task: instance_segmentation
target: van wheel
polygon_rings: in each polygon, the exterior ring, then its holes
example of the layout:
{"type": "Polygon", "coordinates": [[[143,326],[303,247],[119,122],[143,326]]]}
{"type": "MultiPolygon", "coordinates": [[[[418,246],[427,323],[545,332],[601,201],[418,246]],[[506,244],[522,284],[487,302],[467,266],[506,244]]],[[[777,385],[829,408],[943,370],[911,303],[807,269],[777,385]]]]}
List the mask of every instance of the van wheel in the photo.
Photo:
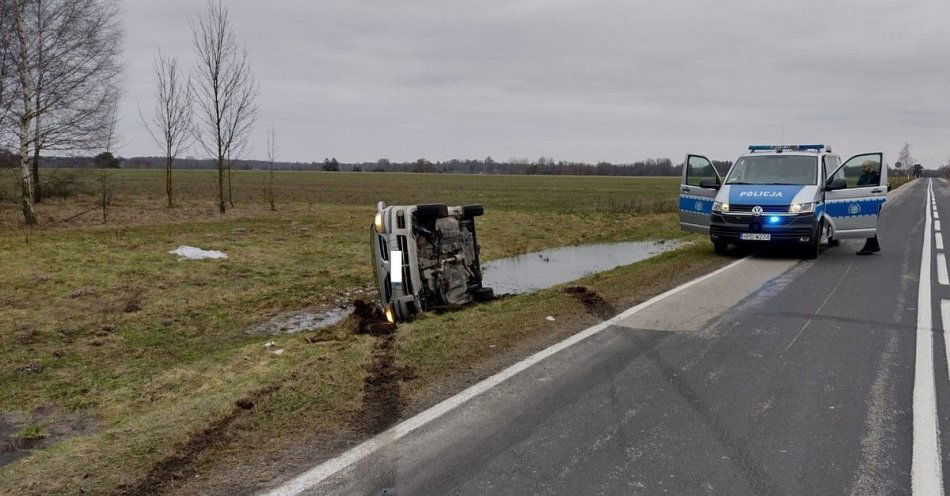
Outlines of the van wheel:
{"type": "Polygon", "coordinates": [[[812,260],[817,259],[820,251],[820,246],[821,240],[825,232],[825,225],[823,221],[815,228],[811,241],[803,247],[802,258],[808,260],[812,260]]]}
{"type": "Polygon", "coordinates": [[[828,247],[832,247],[840,245],[840,241],[833,238],[833,234],[830,225],[826,222],[822,220],[821,227],[821,231],[820,242],[825,241],[828,247]]]}
{"type": "Polygon", "coordinates": [[[462,217],[474,217],[483,215],[484,210],[483,205],[477,204],[475,205],[468,205],[462,206],[462,217]]]}
{"type": "Polygon", "coordinates": [[[444,204],[423,204],[416,207],[415,215],[421,218],[440,218],[448,216],[448,207],[444,204]]]}
{"type": "Polygon", "coordinates": [[[494,299],[494,293],[492,288],[482,287],[474,291],[473,296],[474,300],[478,302],[486,302],[494,299]]]}
{"type": "Polygon", "coordinates": [[[724,241],[713,241],[714,250],[715,254],[720,255],[728,255],[728,243],[724,241]]]}

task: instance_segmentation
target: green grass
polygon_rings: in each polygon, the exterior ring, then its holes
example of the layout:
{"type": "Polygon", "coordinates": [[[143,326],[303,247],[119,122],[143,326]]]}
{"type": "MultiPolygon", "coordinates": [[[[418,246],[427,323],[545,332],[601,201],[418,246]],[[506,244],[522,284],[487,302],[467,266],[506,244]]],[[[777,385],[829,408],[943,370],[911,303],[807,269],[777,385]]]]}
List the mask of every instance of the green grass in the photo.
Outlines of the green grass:
{"type": "Polygon", "coordinates": [[[45,438],[47,435],[45,430],[43,426],[38,424],[30,424],[19,432],[17,435],[18,438],[25,440],[36,440],[45,438]]]}
{"type": "MultiPolygon", "coordinates": [[[[679,179],[675,177],[532,176],[395,173],[303,172],[285,171],[276,173],[275,196],[278,207],[306,208],[317,205],[340,205],[372,208],[380,199],[388,204],[443,203],[453,204],[482,203],[489,210],[540,210],[561,212],[655,213],[676,211],[676,189],[679,179]]],[[[120,219],[131,214],[122,211],[123,206],[136,208],[139,215],[151,214],[174,218],[172,213],[160,211],[164,198],[164,170],[116,170],[109,173],[109,182],[114,190],[117,204],[114,214],[120,219]]],[[[216,171],[183,170],[174,172],[174,195],[179,205],[212,214],[216,198],[216,171]]],[[[238,206],[265,205],[267,173],[262,171],[234,171],[232,180],[235,200],[238,206]]],[[[80,169],[44,171],[44,183],[70,183],[70,187],[56,187],[83,193],[88,196],[86,203],[92,204],[98,187],[96,171],[80,169]]],[[[15,179],[8,173],[0,191],[0,198],[14,199],[15,179]]],[[[96,212],[82,218],[96,219],[96,212]]],[[[15,216],[4,219],[8,222],[15,221],[15,216]]],[[[52,216],[57,222],[63,218],[52,216]]]]}
{"type": "Polygon", "coordinates": [[[894,190],[910,182],[913,178],[906,176],[888,176],[888,182],[889,190],[894,190]]]}
{"type": "MultiPolygon", "coordinates": [[[[363,379],[375,340],[351,334],[345,322],[328,340],[312,345],[301,335],[275,337],[247,335],[244,329],[281,311],[312,307],[321,308],[362,295],[373,298],[366,234],[377,198],[393,203],[484,203],[487,212],[478,224],[484,260],[562,245],[601,241],[682,238],[674,213],[677,178],[635,178],[278,172],[276,213],[268,210],[263,201],[264,172],[238,172],[235,176],[235,208],[223,216],[214,212],[213,174],[205,171],[176,172],[177,207],[164,209],[161,171],[119,171],[110,177],[114,193],[108,224],[95,212],[61,221],[96,204],[94,198],[81,193],[39,205],[42,226],[27,231],[18,226],[16,205],[5,202],[0,209],[0,253],[5,261],[0,279],[0,337],[5,359],[0,365],[0,410],[21,411],[50,406],[96,417],[99,425],[92,435],[67,439],[0,469],[0,494],[109,493],[136,485],[162,461],[178,455],[205,430],[226,418],[227,435],[190,461],[199,474],[215,474],[224,467],[249,463],[256,451],[272,453],[305,435],[326,435],[326,453],[360,435],[351,422],[360,405],[363,379]],[[180,262],[166,252],[182,244],[226,251],[228,260],[180,262]],[[255,409],[235,412],[235,401],[251,398],[255,409]],[[272,340],[287,352],[277,356],[262,345],[272,340]]],[[[548,291],[420,320],[399,329],[398,360],[417,369],[418,379],[406,385],[406,402],[420,402],[457,369],[486,363],[494,355],[479,344],[493,338],[511,350],[532,339],[552,339],[560,334],[540,324],[536,316],[575,305],[560,292],[548,291]]],[[[590,280],[609,299],[625,304],[662,288],[677,277],[718,263],[704,244],[590,280]]],[[[565,317],[557,332],[569,334],[587,322],[565,317]]]]}

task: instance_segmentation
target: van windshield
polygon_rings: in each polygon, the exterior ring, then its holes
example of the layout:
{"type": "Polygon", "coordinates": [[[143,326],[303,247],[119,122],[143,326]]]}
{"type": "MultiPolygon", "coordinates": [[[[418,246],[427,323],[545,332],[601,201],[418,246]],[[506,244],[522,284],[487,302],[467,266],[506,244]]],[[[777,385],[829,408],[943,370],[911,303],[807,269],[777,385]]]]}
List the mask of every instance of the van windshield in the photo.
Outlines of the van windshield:
{"type": "Polygon", "coordinates": [[[724,184],[774,185],[778,184],[795,185],[806,185],[817,184],[817,160],[816,156],[790,155],[764,155],[741,157],[732,168],[724,184]]]}

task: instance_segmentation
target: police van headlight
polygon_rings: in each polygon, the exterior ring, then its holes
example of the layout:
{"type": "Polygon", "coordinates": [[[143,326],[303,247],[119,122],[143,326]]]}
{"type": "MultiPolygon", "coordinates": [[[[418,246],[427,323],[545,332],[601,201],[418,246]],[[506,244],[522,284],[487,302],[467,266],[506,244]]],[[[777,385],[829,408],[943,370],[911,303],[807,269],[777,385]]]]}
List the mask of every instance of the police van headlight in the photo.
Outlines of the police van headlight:
{"type": "Polygon", "coordinates": [[[815,202],[808,202],[806,203],[798,203],[790,205],[788,212],[791,213],[807,213],[814,212],[815,206],[815,202]]]}
{"type": "Polygon", "coordinates": [[[374,219],[374,227],[376,232],[381,234],[385,232],[385,228],[383,220],[382,212],[377,212],[374,219]]]}
{"type": "Polygon", "coordinates": [[[713,212],[722,213],[729,213],[729,204],[717,201],[713,203],[712,210],[713,212]]]}

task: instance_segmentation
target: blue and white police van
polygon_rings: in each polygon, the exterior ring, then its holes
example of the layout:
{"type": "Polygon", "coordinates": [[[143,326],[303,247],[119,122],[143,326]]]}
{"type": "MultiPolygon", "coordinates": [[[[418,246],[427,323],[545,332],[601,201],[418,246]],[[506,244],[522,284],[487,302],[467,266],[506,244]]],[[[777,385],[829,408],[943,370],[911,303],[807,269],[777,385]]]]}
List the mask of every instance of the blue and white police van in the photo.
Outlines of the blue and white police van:
{"type": "Polygon", "coordinates": [[[748,153],[738,158],[723,178],[707,157],[688,153],[684,163],[680,188],[679,204],[681,228],[687,231],[708,233],[717,253],[725,253],[729,245],[783,243],[799,245],[805,258],[817,258],[822,243],[833,247],[842,239],[875,237],[880,209],[886,200],[887,174],[883,153],[875,152],[856,155],[843,162],[826,145],[751,145],[748,153]]]}

